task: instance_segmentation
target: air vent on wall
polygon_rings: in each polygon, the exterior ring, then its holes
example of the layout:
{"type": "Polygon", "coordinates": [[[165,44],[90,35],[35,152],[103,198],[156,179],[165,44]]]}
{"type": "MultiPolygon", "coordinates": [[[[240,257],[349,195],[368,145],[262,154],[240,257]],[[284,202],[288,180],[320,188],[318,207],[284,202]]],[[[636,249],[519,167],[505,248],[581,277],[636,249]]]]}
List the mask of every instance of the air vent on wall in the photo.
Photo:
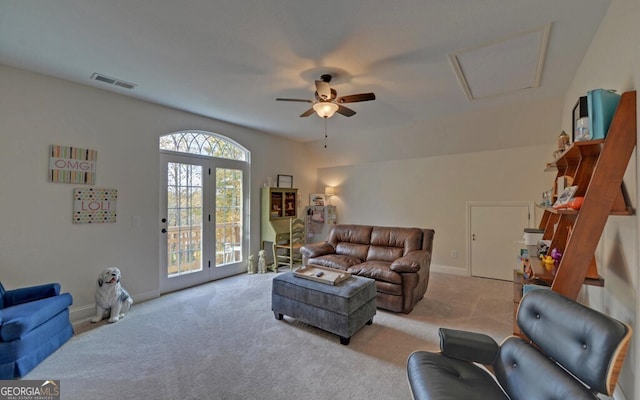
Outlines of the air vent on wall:
{"type": "Polygon", "coordinates": [[[137,85],[117,79],[106,76],[102,74],[96,73],[94,73],[91,77],[91,79],[113,85],[128,89],[134,89],[137,85]]]}

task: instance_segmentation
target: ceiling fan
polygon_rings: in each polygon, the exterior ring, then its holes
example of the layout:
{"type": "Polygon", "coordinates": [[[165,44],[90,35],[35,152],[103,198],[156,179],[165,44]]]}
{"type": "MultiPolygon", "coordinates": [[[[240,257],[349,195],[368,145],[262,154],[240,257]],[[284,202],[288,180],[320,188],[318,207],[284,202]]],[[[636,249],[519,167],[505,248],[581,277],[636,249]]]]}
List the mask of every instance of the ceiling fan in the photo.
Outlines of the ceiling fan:
{"type": "Polygon", "coordinates": [[[315,93],[315,100],[283,98],[276,98],[277,101],[307,102],[313,104],[312,107],[300,115],[300,117],[307,117],[314,113],[323,118],[331,118],[336,112],[349,118],[357,113],[341,104],[375,100],[375,93],[365,93],[349,95],[338,97],[335,89],[331,88],[330,83],[332,79],[332,75],[328,74],[322,74],[320,80],[315,81],[316,90],[315,93]]]}

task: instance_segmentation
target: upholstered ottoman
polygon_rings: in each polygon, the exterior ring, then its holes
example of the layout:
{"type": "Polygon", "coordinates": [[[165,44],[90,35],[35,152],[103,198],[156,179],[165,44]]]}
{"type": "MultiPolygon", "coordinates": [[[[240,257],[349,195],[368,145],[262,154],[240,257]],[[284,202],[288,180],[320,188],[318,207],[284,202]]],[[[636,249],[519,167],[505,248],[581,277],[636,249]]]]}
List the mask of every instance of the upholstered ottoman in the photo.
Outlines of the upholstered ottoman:
{"type": "Polygon", "coordinates": [[[286,315],[339,336],[341,344],[348,345],[351,337],[354,333],[366,324],[370,325],[376,312],[376,294],[375,281],[368,278],[353,276],[335,286],[295,276],[292,272],[287,272],[274,277],[272,284],[272,309],[277,320],[281,320],[286,315]]]}

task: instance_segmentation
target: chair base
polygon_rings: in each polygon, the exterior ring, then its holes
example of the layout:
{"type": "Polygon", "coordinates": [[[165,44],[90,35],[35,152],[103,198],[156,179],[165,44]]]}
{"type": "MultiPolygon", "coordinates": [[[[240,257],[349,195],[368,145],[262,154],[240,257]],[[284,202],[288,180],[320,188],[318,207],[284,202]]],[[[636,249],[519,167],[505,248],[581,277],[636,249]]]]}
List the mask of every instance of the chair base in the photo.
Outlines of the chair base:
{"type": "Polygon", "coordinates": [[[11,360],[3,358],[0,364],[0,380],[9,380],[23,377],[27,374],[41,362],[53,353],[70,339],[73,335],[73,329],[69,319],[69,312],[67,308],[65,310],[39,327],[29,333],[19,340],[5,343],[0,343],[0,347],[7,354],[13,354],[15,358],[11,360]]]}

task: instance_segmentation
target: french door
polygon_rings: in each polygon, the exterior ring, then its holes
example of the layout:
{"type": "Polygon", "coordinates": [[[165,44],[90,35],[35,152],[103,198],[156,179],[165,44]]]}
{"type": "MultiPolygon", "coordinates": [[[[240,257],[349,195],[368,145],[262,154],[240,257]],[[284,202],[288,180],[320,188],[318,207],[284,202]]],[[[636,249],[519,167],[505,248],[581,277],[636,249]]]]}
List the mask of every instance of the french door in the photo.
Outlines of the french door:
{"type": "Polygon", "coordinates": [[[161,186],[160,247],[161,275],[160,290],[164,293],[188,287],[243,272],[248,248],[248,223],[246,216],[247,205],[242,191],[248,187],[248,170],[239,161],[220,159],[197,155],[161,152],[161,186]]]}

